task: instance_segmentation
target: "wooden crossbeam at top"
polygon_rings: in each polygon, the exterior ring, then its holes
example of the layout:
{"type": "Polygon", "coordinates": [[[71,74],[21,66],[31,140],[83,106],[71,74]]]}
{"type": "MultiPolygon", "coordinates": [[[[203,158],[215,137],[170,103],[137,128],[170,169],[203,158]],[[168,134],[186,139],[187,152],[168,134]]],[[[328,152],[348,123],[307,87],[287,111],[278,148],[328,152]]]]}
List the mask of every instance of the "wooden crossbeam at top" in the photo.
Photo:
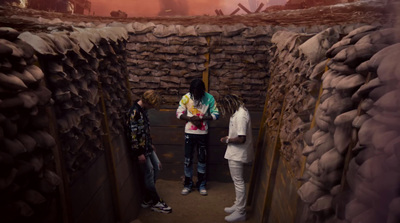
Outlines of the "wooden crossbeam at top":
{"type": "MultiPolygon", "coordinates": [[[[249,14],[253,13],[244,6],[240,3],[239,2],[238,6],[241,7],[236,9],[231,13],[230,14],[230,15],[234,15],[241,9],[239,8],[243,9],[247,14],[249,14]]],[[[264,5],[262,2],[254,12],[255,13],[257,13],[261,11],[261,10],[264,6],[264,5]]],[[[224,15],[221,9],[215,9],[215,14],[216,12],[217,16],[224,15]]]]}
{"type": "Polygon", "coordinates": [[[250,14],[253,13],[244,6],[240,3],[237,5],[247,13],[250,14]]]}
{"type": "Polygon", "coordinates": [[[257,13],[263,8],[264,4],[262,2],[256,10],[255,13],[257,13]]]}
{"type": "Polygon", "coordinates": [[[241,9],[238,8],[234,10],[230,15],[234,15],[241,9]]]}

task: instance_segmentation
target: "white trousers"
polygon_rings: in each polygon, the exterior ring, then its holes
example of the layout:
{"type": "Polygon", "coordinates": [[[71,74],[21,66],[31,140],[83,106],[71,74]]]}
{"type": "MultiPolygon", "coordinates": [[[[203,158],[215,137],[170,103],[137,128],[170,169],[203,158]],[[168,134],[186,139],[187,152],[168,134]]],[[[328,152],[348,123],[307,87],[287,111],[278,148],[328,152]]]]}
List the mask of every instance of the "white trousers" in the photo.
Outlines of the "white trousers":
{"type": "Polygon", "coordinates": [[[245,213],[246,203],[246,188],[243,176],[243,163],[238,161],[228,160],[228,163],[232,180],[233,180],[235,188],[236,199],[234,204],[236,208],[236,211],[242,214],[245,213]]]}

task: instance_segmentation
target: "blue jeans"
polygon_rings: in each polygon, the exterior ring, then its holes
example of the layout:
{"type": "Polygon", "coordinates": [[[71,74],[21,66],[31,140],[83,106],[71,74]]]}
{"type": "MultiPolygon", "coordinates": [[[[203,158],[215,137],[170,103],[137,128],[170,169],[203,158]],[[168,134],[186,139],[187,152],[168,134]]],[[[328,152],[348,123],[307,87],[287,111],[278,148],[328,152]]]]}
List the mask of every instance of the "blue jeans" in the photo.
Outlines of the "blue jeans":
{"type": "Polygon", "coordinates": [[[197,172],[198,180],[196,186],[199,190],[202,189],[206,189],[206,166],[207,146],[208,148],[207,141],[207,135],[185,134],[185,153],[184,168],[185,180],[184,187],[191,189],[193,185],[192,176],[193,178],[193,154],[197,145],[197,162],[198,160],[197,168],[197,172]]]}
{"type": "Polygon", "coordinates": [[[156,190],[155,183],[160,169],[159,168],[159,164],[160,162],[155,152],[153,150],[150,155],[146,156],[146,160],[145,163],[140,164],[141,176],[142,174],[143,180],[145,193],[143,198],[147,201],[152,200],[154,204],[158,202],[160,199],[156,190]]]}

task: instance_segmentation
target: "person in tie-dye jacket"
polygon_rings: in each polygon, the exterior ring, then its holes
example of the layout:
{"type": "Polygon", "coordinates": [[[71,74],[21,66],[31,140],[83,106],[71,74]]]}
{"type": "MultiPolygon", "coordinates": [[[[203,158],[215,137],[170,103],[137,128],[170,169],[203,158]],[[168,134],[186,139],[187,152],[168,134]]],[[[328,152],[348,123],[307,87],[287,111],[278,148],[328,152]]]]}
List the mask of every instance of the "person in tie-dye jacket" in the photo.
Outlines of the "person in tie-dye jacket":
{"type": "Polygon", "coordinates": [[[196,79],[191,82],[189,92],[183,96],[179,103],[179,106],[176,112],[176,115],[178,119],[186,121],[185,130],[185,149],[184,172],[185,176],[184,187],[181,192],[182,196],[191,192],[192,187],[194,183],[192,179],[193,175],[193,154],[197,145],[197,176],[198,180],[196,186],[201,195],[207,195],[206,184],[206,155],[208,147],[207,137],[208,133],[208,123],[209,121],[218,119],[219,114],[214,97],[205,91],[205,83],[200,79],[196,79]]]}

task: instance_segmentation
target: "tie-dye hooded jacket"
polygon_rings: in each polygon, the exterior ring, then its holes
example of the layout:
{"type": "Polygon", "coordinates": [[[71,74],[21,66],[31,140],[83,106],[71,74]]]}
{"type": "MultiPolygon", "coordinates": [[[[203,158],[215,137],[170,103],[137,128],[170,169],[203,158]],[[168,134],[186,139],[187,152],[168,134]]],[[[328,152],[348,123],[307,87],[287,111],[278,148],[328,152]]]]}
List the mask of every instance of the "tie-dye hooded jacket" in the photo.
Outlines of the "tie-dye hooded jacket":
{"type": "MultiPolygon", "coordinates": [[[[178,119],[186,112],[188,117],[197,116],[201,118],[206,115],[212,116],[213,120],[218,119],[219,115],[219,111],[218,111],[214,97],[210,94],[206,92],[201,101],[200,105],[196,107],[194,101],[191,97],[190,93],[185,94],[179,102],[179,106],[176,112],[176,115],[178,119]]],[[[202,121],[202,125],[201,128],[196,127],[193,123],[187,122],[185,126],[185,133],[192,134],[208,134],[208,121],[202,121]]]]}

